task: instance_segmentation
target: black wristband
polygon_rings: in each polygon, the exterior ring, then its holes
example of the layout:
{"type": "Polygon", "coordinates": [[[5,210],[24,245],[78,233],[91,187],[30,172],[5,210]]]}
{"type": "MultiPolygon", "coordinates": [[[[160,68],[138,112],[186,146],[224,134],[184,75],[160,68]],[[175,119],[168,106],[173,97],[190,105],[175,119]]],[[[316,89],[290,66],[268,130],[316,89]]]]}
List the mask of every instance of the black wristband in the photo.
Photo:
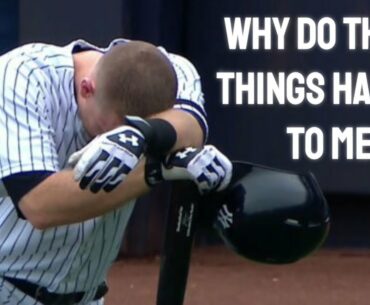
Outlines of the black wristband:
{"type": "Polygon", "coordinates": [[[176,142],[177,138],[176,130],[170,123],[165,120],[161,119],[150,119],[146,121],[148,122],[152,129],[152,137],[149,141],[146,154],[159,159],[163,159],[169,152],[176,142]]]}
{"type": "Polygon", "coordinates": [[[136,128],[144,135],[147,146],[145,152],[146,156],[151,156],[160,159],[164,158],[175,144],[177,139],[176,129],[168,122],[162,119],[152,119],[144,120],[140,118],[127,116],[126,119],[126,123],[136,128]]]}

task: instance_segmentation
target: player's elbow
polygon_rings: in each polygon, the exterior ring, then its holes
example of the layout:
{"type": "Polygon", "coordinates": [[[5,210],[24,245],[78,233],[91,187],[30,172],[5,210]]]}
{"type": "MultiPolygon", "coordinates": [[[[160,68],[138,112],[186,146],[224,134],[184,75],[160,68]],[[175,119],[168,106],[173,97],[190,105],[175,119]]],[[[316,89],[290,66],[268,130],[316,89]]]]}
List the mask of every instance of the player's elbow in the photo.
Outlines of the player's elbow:
{"type": "Polygon", "coordinates": [[[26,196],[22,198],[22,199],[19,203],[19,209],[22,214],[23,218],[32,224],[33,227],[40,230],[45,230],[52,227],[52,223],[50,220],[50,218],[46,217],[45,213],[41,210],[39,205],[33,200],[26,196]]]}
{"type": "Polygon", "coordinates": [[[38,217],[34,217],[30,222],[34,228],[38,229],[39,230],[45,230],[50,228],[53,227],[50,223],[50,222],[45,221],[45,220],[38,217]]]}

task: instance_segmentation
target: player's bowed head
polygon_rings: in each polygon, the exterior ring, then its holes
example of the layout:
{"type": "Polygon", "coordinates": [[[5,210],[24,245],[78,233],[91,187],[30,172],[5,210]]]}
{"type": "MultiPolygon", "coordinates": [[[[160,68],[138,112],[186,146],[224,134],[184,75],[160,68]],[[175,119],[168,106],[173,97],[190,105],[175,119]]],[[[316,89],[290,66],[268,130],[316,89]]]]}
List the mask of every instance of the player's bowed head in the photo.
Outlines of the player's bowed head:
{"type": "Polygon", "coordinates": [[[157,48],[153,45],[142,41],[131,41],[124,44],[114,46],[110,51],[104,54],[94,51],[75,54],[75,83],[80,115],[87,132],[92,137],[117,127],[122,124],[124,115],[135,115],[144,118],[171,108],[175,101],[177,90],[177,81],[176,74],[168,58],[157,48]]]}

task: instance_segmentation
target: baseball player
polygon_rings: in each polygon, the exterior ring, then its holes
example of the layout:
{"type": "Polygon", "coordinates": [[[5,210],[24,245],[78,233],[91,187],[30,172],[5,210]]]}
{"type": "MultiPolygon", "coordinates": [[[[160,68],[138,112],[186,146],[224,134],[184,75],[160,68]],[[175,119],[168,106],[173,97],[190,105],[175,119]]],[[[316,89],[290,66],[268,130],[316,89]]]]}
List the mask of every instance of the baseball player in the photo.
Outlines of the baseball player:
{"type": "Polygon", "coordinates": [[[212,146],[202,146],[208,134],[199,75],[190,62],[183,58],[146,43],[116,39],[104,50],[81,40],[75,41],[64,47],[38,43],[22,46],[0,57],[0,304],[38,304],[102,304],[107,288],[105,282],[108,269],[118,253],[122,236],[134,206],[135,199],[163,180],[184,178],[194,180],[201,192],[223,189],[229,183],[232,166],[228,159],[212,146]]]}

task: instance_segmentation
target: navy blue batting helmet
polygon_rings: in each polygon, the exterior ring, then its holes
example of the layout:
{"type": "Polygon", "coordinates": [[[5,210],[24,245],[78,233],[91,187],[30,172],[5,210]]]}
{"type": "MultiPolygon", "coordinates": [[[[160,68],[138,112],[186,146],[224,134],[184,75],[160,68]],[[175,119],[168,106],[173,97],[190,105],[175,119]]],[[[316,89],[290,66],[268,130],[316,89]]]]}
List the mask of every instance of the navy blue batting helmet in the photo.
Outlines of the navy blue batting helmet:
{"type": "Polygon", "coordinates": [[[328,233],[330,220],[328,205],[317,182],[312,174],[300,174],[278,170],[244,162],[233,162],[233,178],[231,183],[225,191],[204,196],[204,206],[207,211],[214,211],[212,217],[214,226],[222,239],[232,250],[246,258],[265,263],[277,264],[292,263],[308,255],[322,244],[328,233]]]}

